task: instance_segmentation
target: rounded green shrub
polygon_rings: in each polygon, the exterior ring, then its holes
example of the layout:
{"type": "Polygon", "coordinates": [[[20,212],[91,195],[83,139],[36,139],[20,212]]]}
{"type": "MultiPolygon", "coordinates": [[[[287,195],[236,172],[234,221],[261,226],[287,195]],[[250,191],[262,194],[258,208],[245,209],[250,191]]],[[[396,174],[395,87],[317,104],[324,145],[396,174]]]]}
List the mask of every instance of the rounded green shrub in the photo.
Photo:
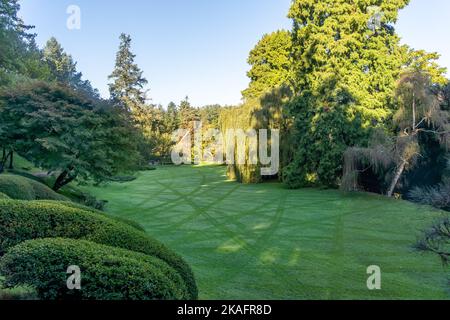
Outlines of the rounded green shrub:
{"type": "Polygon", "coordinates": [[[42,200],[46,199],[51,200],[59,200],[66,201],[69,199],[55,192],[45,185],[34,180],[30,179],[20,176],[16,175],[2,174],[0,177],[0,191],[8,196],[13,199],[22,200],[42,200]]]}
{"type": "Polygon", "coordinates": [[[5,194],[0,192],[0,200],[5,199],[11,199],[5,194]]]}
{"type": "Polygon", "coordinates": [[[189,296],[180,275],[171,267],[160,259],[140,253],[107,246],[87,241],[80,240],[53,238],[55,239],[39,239],[24,242],[10,249],[0,262],[0,271],[5,277],[4,286],[11,288],[26,285],[34,288],[40,299],[50,300],[71,299],[94,300],[176,300],[187,299],[189,296]],[[70,290],[67,286],[68,275],[67,270],[69,266],[79,266],[81,274],[81,290],[70,290]]]}
{"type": "Polygon", "coordinates": [[[140,231],[145,232],[147,231],[138,223],[134,221],[125,218],[114,216],[108,215],[104,212],[93,208],[91,207],[87,207],[81,204],[73,202],[65,201],[43,200],[42,199],[41,203],[56,204],[64,205],[64,206],[94,213],[109,217],[114,220],[124,223],[140,231]]]}
{"type": "Polygon", "coordinates": [[[184,280],[191,299],[197,299],[198,292],[193,273],[188,264],[178,255],[158,241],[128,225],[99,214],[70,207],[57,203],[45,203],[37,201],[23,201],[1,200],[0,205],[0,256],[6,253],[8,249],[24,241],[42,238],[65,238],[86,240],[105,245],[121,248],[154,256],[166,262],[178,272],[184,280]]]}

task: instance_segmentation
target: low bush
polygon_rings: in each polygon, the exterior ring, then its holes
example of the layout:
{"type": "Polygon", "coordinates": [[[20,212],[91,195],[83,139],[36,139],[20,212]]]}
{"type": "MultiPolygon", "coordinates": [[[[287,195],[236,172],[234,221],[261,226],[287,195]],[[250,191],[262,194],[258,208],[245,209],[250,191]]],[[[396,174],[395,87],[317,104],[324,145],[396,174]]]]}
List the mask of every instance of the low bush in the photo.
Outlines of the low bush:
{"type": "Polygon", "coordinates": [[[34,180],[26,178],[22,176],[6,174],[2,174],[0,177],[0,192],[4,193],[9,197],[13,199],[24,200],[42,200],[46,199],[51,200],[59,200],[64,201],[69,199],[55,192],[49,188],[45,185],[34,180]]]}
{"type": "Polygon", "coordinates": [[[0,192],[0,200],[5,199],[11,199],[5,194],[0,192]]]}
{"type": "Polygon", "coordinates": [[[68,202],[49,200],[42,200],[41,203],[56,204],[63,205],[67,207],[84,210],[89,212],[99,214],[108,217],[112,219],[126,224],[140,231],[145,232],[146,232],[145,228],[144,228],[138,223],[134,221],[125,218],[114,216],[109,215],[102,211],[95,209],[91,207],[88,207],[78,203],[72,202],[68,202]]]}
{"type": "Polygon", "coordinates": [[[21,201],[1,200],[0,205],[0,256],[6,253],[8,249],[24,241],[41,238],[60,238],[81,239],[138,252],[154,256],[166,262],[178,272],[186,283],[191,299],[197,299],[197,289],[193,273],[188,264],[178,255],[159,242],[150,237],[143,232],[137,230],[130,226],[102,215],[56,203],[45,203],[37,201],[21,201]]]}
{"type": "Polygon", "coordinates": [[[26,285],[35,288],[40,299],[50,300],[71,299],[94,300],[175,300],[188,299],[189,297],[181,277],[174,269],[160,259],[143,254],[102,245],[87,241],[55,238],[57,239],[41,239],[24,242],[12,248],[2,259],[0,263],[0,271],[5,277],[4,285],[10,288],[26,285]],[[81,273],[81,290],[69,290],[67,286],[68,273],[66,269],[70,266],[79,266],[81,273]]]}
{"type": "Polygon", "coordinates": [[[28,171],[24,170],[12,169],[8,169],[7,171],[9,174],[21,176],[25,178],[33,180],[40,183],[46,184],[46,182],[44,178],[37,176],[33,174],[28,171]]]}

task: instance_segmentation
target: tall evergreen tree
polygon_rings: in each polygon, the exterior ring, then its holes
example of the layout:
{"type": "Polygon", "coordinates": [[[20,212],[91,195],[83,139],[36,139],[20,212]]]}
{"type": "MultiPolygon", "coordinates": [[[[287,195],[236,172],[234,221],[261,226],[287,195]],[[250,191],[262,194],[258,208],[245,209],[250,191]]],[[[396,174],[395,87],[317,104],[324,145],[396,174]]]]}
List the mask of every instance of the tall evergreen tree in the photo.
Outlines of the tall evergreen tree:
{"type": "Polygon", "coordinates": [[[188,129],[193,129],[193,121],[199,120],[199,118],[196,112],[195,108],[192,107],[189,101],[189,97],[188,99],[187,95],[185,99],[181,101],[178,114],[179,116],[179,123],[181,127],[181,128],[188,129]]]}
{"type": "Polygon", "coordinates": [[[88,80],[82,80],[82,73],[77,70],[76,63],[73,59],[72,56],[65,52],[60,43],[53,37],[46,42],[46,44],[43,50],[43,60],[48,66],[51,72],[51,79],[63,84],[67,85],[77,91],[92,97],[98,98],[99,94],[97,90],[93,88],[88,80]]]}
{"type": "Polygon", "coordinates": [[[173,132],[179,128],[178,109],[177,105],[173,102],[170,102],[167,107],[167,111],[165,114],[165,121],[164,119],[166,130],[169,134],[173,132]]]}
{"type": "Polygon", "coordinates": [[[120,39],[120,46],[116,56],[115,68],[109,78],[112,81],[109,85],[110,94],[113,101],[120,104],[125,109],[139,117],[139,113],[146,101],[146,93],[143,88],[149,83],[143,76],[143,72],[135,62],[135,55],[131,51],[131,37],[125,34],[121,34],[120,39]]]}
{"type": "Polygon", "coordinates": [[[410,0],[294,0],[289,13],[294,22],[293,37],[293,67],[296,98],[289,106],[289,111],[295,122],[295,159],[286,172],[285,181],[292,187],[298,187],[313,182],[335,186],[342,173],[343,154],[348,146],[362,143],[368,138],[364,133],[365,128],[382,125],[393,114],[394,108],[393,100],[396,82],[407,55],[407,48],[401,46],[392,24],[397,21],[398,11],[407,5],[410,0]]]}
{"type": "Polygon", "coordinates": [[[19,17],[18,14],[20,7],[18,0],[0,0],[0,86],[15,82],[23,82],[30,78],[35,79],[47,79],[49,74],[48,68],[42,62],[41,58],[41,53],[35,42],[35,35],[29,31],[34,27],[26,25],[19,17]]]}
{"type": "Polygon", "coordinates": [[[59,42],[53,36],[47,42],[43,50],[43,56],[44,60],[49,66],[51,70],[53,75],[57,81],[64,83],[69,83],[75,78],[81,77],[76,68],[76,64],[73,60],[72,56],[66,53],[59,42]]]}
{"type": "Polygon", "coordinates": [[[392,100],[395,84],[405,59],[405,48],[399,45],[400,40],[394,31],[393,24],[397,21],[398,11],[408,4],[409,0],[298,0],[294,0],[288,16],[294,21],[293,43],[294,68],[296,84],[295,89],[298,94],[306,91],[317,94],[324,84],[332,80],[338,87],[346,90],[355,100],[355,109],[361,112],[367,122],[382,121],[392,113],[392,100]],[[369,23],[373,17],[375,11],[380,13],[377,16],[380,20],[377,28],[370,28],[369,23]]]}

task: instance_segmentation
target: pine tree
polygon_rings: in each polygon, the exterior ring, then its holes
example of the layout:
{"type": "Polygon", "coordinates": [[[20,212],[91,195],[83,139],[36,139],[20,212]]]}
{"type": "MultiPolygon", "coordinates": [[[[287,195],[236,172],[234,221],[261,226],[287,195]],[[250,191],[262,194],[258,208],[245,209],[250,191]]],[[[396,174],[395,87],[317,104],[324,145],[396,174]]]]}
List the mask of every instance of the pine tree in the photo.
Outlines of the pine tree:
{"type": "Polygon", "coordinates": [[[114,71],[108,78],[113,81],[109,85],[110,94],[113,101],[121,105],[125,109],[132,113],[139,118],[139,114],[146,101],[146,94],[143,88],[149,83],[143,76],[143,72],[134,61],[136,56],[131,51],[131,37],[125,34],[121,34],[120,39],[120,45],[119,50],[116,56],[116,62],[114,71]]]}
{"type": "Polygon", "coordinates": [[[187,96],[180,104],[178,113],[179,117],[179,123],[182,129],[189,129],[193,130],[193,122],[200,119],[199,118],[195,109],[191,105],[187,96]]]}
{"type": "Polygon", "coordinates": [[[26,25],[19,17],[18,13],[20,9],[20,5],[18,0],[0,0],[0,86],[9,84],[15,82],[24,82],[27,78],[38,79],[46,79],[48,75],[48,70],[41,60],[41,54],[35,43],[35,34],[29,32],[34,27],[26,25]]]}
{"type": "Polygon", "coordinates": [[[167,112],[165,114],[165,118],[164,122],[165,122],[166,131],[169,133],[175,132],[179,127],[178,111],[178,107],[177,106],[174,102],[170,102],[167,108],[167,112]]]}
{"type": "Polygon", "coordinates": [[[50,79],[69,86],[73,89],[90,97],[99,98],[99,94],[97,90],[93,88],[88,80],[82,80],[83,74],[77,70],[76,64],[70,54],[66,53],[60,43],[52,36],[47,42],[43,50],[43,60],[49,67],[51,74],[50,79]]]}

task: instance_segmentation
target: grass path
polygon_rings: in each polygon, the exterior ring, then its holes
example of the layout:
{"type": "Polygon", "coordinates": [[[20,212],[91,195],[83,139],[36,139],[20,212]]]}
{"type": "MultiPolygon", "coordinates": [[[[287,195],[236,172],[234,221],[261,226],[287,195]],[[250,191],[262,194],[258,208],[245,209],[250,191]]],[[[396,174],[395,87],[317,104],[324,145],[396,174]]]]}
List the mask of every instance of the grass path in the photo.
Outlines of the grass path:
{"type": "Polygon", "coordinates": [[[107,209],[112,214],[135,220],[144,226],[148,233],[162,241],[182,255],[192,266],[196,275],[201,299],[416,299],[420,298],[449,299],[447,271],[433,255],[415,253],[411,247],[422,229],[428,226],[442,213],[402,201],[389,200],[379,196],[362,194],[346,194],[333,190],[306,189],[291,191],[278,184],[243,185],[227,181],[223,167],[167,167],[141,174],[137,180],[123,184],[113,184],[98,188],[90,187],[89,191],[109,202],[107,209]],[[366,270],[369,265],[379,265],[382,270],[382,291],[369,291],[366,286],[367,277],[366,270]]]}

